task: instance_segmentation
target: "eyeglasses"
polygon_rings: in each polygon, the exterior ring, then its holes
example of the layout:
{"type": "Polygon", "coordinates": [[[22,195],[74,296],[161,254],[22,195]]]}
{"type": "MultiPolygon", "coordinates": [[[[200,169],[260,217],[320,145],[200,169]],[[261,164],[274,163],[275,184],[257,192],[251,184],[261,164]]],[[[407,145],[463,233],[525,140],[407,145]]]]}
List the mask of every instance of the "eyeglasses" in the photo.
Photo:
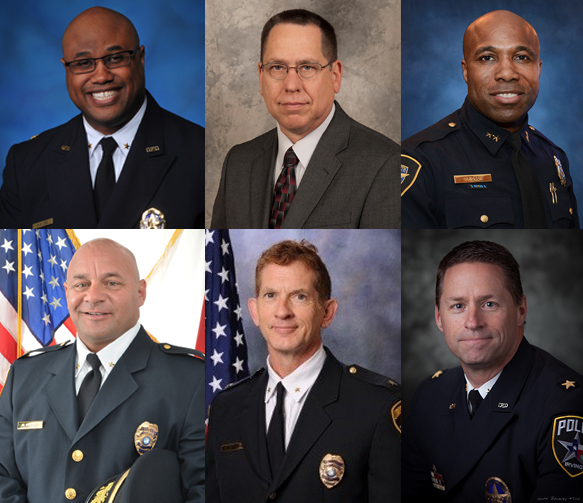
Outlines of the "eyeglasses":
{"type": "Polygon", "coordinates": [[[90,73],[94,71],[96,67],[96,61],[102,60],[105,66],[110,69],[121,67],[129,65],[132,55],[140,49],[136,48],[135,50],[123,51],[111,54],[98,58],[90,58],[80,59],[69,62],[65,62],[65,66],[69,67],[70,71],[74,74],[81,74],[90,73]]]}
{"type": "Polygon", "coordinates": [[[295,69],[299,77],[304,80],[308,80],[313,78],[320,74],[321,71],[336,61],[334,60],[323,66],[317,63],[306,63],[293,67],[278,63],[269,63],[261,65],[261,69],[267,73],[272,78],[276,80],[284,80],[286,77],[290,69],[295,69]]]}

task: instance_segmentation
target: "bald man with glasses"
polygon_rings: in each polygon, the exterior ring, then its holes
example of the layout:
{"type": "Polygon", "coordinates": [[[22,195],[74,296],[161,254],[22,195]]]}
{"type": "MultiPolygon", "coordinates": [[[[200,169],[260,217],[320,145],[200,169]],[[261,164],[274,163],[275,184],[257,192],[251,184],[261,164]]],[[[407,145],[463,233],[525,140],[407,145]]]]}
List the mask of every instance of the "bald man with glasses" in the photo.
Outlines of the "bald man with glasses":
{"type": "Polygon", "coordinates": [[[261,60],[258,65],[260,90],[269,112],[277,122],[276,128],[246,143],[233,147],[225,158],[220,184],[214,205],[211,228],[400,228],[400,207],[397,169],[400,153],[399,145],[348,117],[334,98],[340,90],[343,66],[338,58],[336,37],[333,26],[320,16],[308,11],[298,9],[281,12],[267,21],[261,34],[261,60]]]}

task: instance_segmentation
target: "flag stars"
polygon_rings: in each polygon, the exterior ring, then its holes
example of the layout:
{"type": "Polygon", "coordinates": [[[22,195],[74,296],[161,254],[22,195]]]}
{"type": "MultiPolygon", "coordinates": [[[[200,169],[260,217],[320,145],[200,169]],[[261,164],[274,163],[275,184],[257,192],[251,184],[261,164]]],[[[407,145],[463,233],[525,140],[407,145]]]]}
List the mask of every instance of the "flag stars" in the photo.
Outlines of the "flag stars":
{"type": "Polygon", "coordinates": [[[48,233],[47,236],[46,241],[50,244],[48,245],[53,244],[52,234],[48,233]]]}
{"type": "Polygon", "coordinates": [[[217,379],[216,376],[213,376],[213,380],[209,383],[209,386],[211,386],[213,391],[213,393],[220,389],[222,389],[221,385],[222,379],[217,379]]]}
{"type": "Polygon", "coordinates": [[[57,256],[50,255],[50,259],[47,261],[53,266],[57,266],[56,257],[57,256]]]}
{"type": "Polygon", "coordinates": [[[34,292],[33,294],[34,287],[30,288],[27,286],[25,287],[26,289],[24,293],[23,291],[23,295],[27,297],[27,300],[29,300],[30,296],[35,297],[34,292]]]}
{"type": "Polygon", "coordinates": [[[23,271],[22,272],[22,273],[27,279],[29,276],[33,276],[32,267],[33,266],[25,266],[23,271]]]}
{"type": "Polygon", "coordinates": [[[244,360],[240,360],[238,356],[237,355],[235,362],[231,365],[236,368],[236,373],[243,372],[243,366],[244,360]]]}
{"type": "Polygon", "coordinates": [[[237,330],[235,338],[234,339],[236,342],[237,343],[237,347],[244,344],[243,338],[244,336],[241,332],[240,334],[237,330]]]}
{"type": "Polygon", "coordinates": [[[213,234],[214,236],[214,231],[205,230],[205,247],[210,243],[214,243],[213,234]]]}
{"type": "Polygon", "coordinates": [[[229,254],[229,249],[228,251],[229,245],[230,244],[223,239],[222,238],[222,242],[221,247],[223,256],[229,254]]]}
{"type": "Polygon", "coordinates": [[[66,241],[64,237],[59,237],[57,241],[56,246],[58,246],[60,251],[63,247],[67,247],[66,241]]]}
{"type": "Polygon", "coordinates": [[[205,260],[205,273],[207,272],[212,273],[212,271],[210,267],[212,263],[212,261],[211,261],[206,262],[205,260]]]}
{"type": "Polygon", "coordinates": [[[216,301],[212,303],[216,304],[218,307],[218,312],[220,313],[222,309],[226,309],[228,310],[227,302],[228,300],[228,296],[227,298],[223,298],[222,295],[219,294],[219,299],[216,301]]]}
{"type": "Polygon", "coordinates": [[[13,249],[12,244],[13,240],[9,241],[8,242],[6,238],[4,238],[4,244],[0,245],[0,247],[4,248],[6,254],[8,251],[9,250],[14,250],[14,247],[13,249]]]}
{"type": "Polygon", "coordinates": [[[229,281],[228,277],[229,271],[223,267],[220,269],[222,269],[220,273],[216,273],[221,277],[221,283],[222,285],[225,281],[229,281]]]}
{"type": "Polygon", "coordinates": [[[47,295],[45,291],[41,297],[42,302],[43,300],[43,303],[48,303],[47,295]]]}
{"type": "Polygon", "coordinates": [[[212,332],[214,332],[216,336],[216,337],[218,340],[220,336],[225,336],[226,338],[225,328],[227,327],[226,323],[225,325],[220,325],[219,322],[217,322],[215,328],[212,329],[212,332]]]}
{"type": "Polygon", "coordinates": [[[236,309],[233,310],[233,312],[237,315],[237,319],[240,320],[241,318],[241,307],[239,304],[236,309]]]}
{"type": "Polygon", "coordinates": [[[216,349],[213,349],[213,356],[212,354],[211,359],[213,362],[214,366],[215,366],[219,363],[224,363],[224,361],[222,359],[224,352],[218,353],[216,349]]]}
{"type": "Polygon", "coordinates": [[[48,313],[45,313],[43,317],[41,318],[45,323],[45,328],[50,322],[50,317],[48,313]]]}
{"type": "Polygon", "coordinates": [[[51,285],[52,285],[53,289],[60,286],[59,283],[59,279],[54,277],[51,275],[52,280],[48,283],[51,285]]]}
{"type": "Polygon", "coordinates": [[[206,289],[208,290],[205,290],[205,301],[208,302],[211,300],[208,298],[208,294],[210,291],[210,289],[206,289]]]}
{"type": "Polygon", "coordinates": [[[7,259],[5,265],[5,266],[1,267],[6,270],[8,275],[11,271],[13,272],[16,272],[13,266],[15,262],[9,262],[7,259]]]}
{"type": "Polygon", "coordinates": [[[43,283],[44,282],[45,282],[44,270],[43,272],[42,268],[39,273],[39,276],[43,283]]]}
{"type": "Polygon", "coordinates": [[[27,254],[28,256],[28,253],[33,253],[31,249],[32,243],[29,244],[25,243],[24,243],[22,248],[22,252],[26,258],[27,254]]]}
{"type": "Polygon", "coordinates": [[[65,273],[68,268],[67,264],[65,260],[61,259],[61,263],[60,266],[62,269],[65,273]]]}
{"type": "Polygon", "coordinates": [[[61,298],[53,298],[53,300],[50,304],[56,311],[57,307],[62,307],[60,303],[61,298]]]}

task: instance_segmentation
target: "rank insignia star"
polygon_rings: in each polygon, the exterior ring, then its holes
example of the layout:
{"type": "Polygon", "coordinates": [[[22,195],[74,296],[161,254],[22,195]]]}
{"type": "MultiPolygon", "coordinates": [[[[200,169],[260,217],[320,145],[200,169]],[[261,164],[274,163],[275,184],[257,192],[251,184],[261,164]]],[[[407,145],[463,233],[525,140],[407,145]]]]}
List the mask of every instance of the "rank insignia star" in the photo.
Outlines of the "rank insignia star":
{"type": "Polygon", "coordinates": [[[436,379],[439,378],[440,375],[443,374],[443,371],[440,370],[436,372],[432,377],[432,379],[436,379]]]}
{"type": "Polygon", "coordinates": [[[89,149],[93,148],[92,147],[92,143],[89,143],[88,146],[89,149]]]}
{"type": "Polygon", "coordinates": [[[529,142],[529,138],[528,131],[525,131],[525,137],[527,142],[529,142]]]}
{"type": "Polygon", "coordinates": [[[491,139],[493,135],[489,132],[487,132],[486,135],[486,137],[491,139]]]}
{"type": "Polygon", "coordinates": [[[129,149],[129,144],[127,143],[124,144],[124,149],[129,149]]]}
{"type": "Polygon", "coordinates": [[[563,383],[560,385],[565,386],[566,391],[567,390],[571,387],[575,387],[575,381],[572,381],[566,380],[565,383],[563,383]]]}
{"type": "Polygon", "coordinates": [[[499,138],[499,136],[493,136],[493,139],[496,141],[494,142],[498,142],[499,138]]]}

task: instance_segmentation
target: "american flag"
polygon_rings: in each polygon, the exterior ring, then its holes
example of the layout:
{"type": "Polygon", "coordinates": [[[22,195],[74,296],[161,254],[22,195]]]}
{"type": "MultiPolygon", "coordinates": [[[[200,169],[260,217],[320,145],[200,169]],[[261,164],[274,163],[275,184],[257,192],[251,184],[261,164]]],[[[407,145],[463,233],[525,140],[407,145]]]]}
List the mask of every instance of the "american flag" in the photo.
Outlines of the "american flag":
{"type": "Polygon", "coordinates": [[[235,382],[249,375],[247,359],[247,348],[244,335],[233,254],[228,230],[205,230],[205,319],[206,379],[206,410],[208,415],[209,406],[214,396],[231,382],[235,382]]]}
{"type": "Polygon", "coordinates": [[[65,229],[48,230],[4,229],[0,231],[0,391],[4,383],[10,364],[24,352],[72,339],[77,331],[69,317],[64,286],[68,267],[75,248],[65,229]]]}

